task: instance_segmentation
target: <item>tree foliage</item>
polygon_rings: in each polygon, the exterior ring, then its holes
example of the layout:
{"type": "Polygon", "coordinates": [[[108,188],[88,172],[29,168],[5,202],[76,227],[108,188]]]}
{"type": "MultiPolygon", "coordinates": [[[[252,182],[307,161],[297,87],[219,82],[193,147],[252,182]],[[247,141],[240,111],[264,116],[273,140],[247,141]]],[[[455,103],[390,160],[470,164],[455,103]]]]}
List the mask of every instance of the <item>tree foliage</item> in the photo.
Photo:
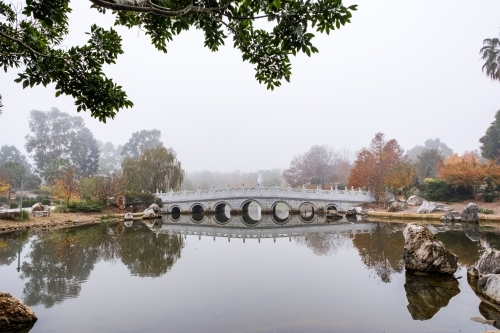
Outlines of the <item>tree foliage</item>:
{"type": "Polygon", "coordinates": [[[444,158],[453,154],[453,150],[450,148],[443,142],[438,138],[434,139],[427,139],[423,145],[418,145],[407,151],[407,155],[411,160],[416,161],[418,160],[418,156],[425,152],[427,150],[431,150],[431,149],[435,150],[444,158]]]}
{"type": "Polygon", "coordinates": [[[97,143],[89,129],[85,127],[82,117],[76,116],[71,116],[53,107],[50,111],[46,112],[34,110],[30,112],[29,122],[30,134],[26,136],[26,149],[31,155],[35,163],[37,171],[40,175],[44,175],[47,167],[57,159],[66,159],[70,164],[75,165],[80,173],[87,176],[94,174],[97,170],[99,157],[99,153],[97,143]]]}
{"type": "Polygon", "coordinates": [[[100,153],[99,158],[99,168],[106,174],[110,175],[116,170],[121,169],[121,164],[123,160],[123,155],[122,157],[121,153],[124,147],[120,145],[116,146],[111,142],[104,143],[98,140],[98,148],[100,153]]]}
{"type": "Polygon", "coordinates": [[[377,133],[372,140],[369,148],[363,148],[358,154],[352,170],[349,176],[348,184],[355,187],[368,187],[374,196],[377,204],[383,199],[386,189],[390,184],[391,169],[394,170],[401,162],[406,162],[403,158],[403,150],[399,145],[397,141],[393,139],[386,141],[384,133],[377,133]]]}
{"type": "Polygon", "coordinates": [[[481,143],[480,150],[481,148],[481,154],[484,158],[496,160],[500,162],[500,110],[495,113],[495,119],[488,128],[484,136],[479,139],[481,143]]]}
{"type": "MultiPolygon", "coordinates": [[[[103,14],[110,9],[116,18],[115,24],[130,28],[139,27],[150,37],[153,45],[162,52],[167,52],[167,43],[182,32],[194,28],[202,30],[205,35],[204,46],[216,52],[230,35],[234,45],[242,54],[242,59],[255,66],[255,78],[270,89],[280,86],[283,80],[289,81],[291,73],[290,56],[302,52],[309,56],[319,50],[311,43],[314,37],[313,30],[327,34],[350,22],[356,4],[347,7],[342,4],[342,0],[303,1],[299,0],[275,0],[271,1],[251,0],[188,1],[184,0],[89,0],[93,7],[103,14]],[[265,19],[268,23],[265,30],[254,22],[259,19],[265,19]]],[[[21,11],[12,4],[0,2],[0,65],[6,70],[13,68],[23,68],[15,82],[23,83],[23,88],[56,83],[56,96],[63,94],[73,97],[78,111],[90,111],[92,116],[104,122],[109,118],[114,118],[119,109],[133,105],[122,88],[105,75],[102,67],[115,63],[118,55],[122,53],[121,38],[113,28],[105,29],[94,24],[90,26],[89,38],[86,44],[67,48],[62,44],[69,31],[68,15],[71,11],[70,0],[29,0],[21,11]]]]}
{"type": "Polygon", "coordinates": [[[163,143],[161,141],[161,131],[156,129],[150,130],[143,130],[133,133],[131,137],[123,147],[121,154],[125,157],[138,158],[142,152],[149,149],[153,149],[159,147],[163,147],[163,143]]]}
{"type": "Polygon", "coordinates": [[[7,185],[11,188],[16,188],[20,186],[21,177],[24,175],[25,171],[24,167],[20,163],[16,162],[7,162],[0,166],[0,181],[7,185]]]}
{"type": "Polygon", "coordinates": [[[413,184],[417,183],[417,174],[416,165],[408,160],[402,159],[397,163],[391,166],[386,177],[386,182],[387,186],[397,190],[401,190],[401,191],[406,199],[410,190],[413,184]]]}
{"type": "Polygon", "coordinates": [[[78,177],[78,172],[75,166],[70,166],[61,171],[55,181],[56,197],[60,197],[66,201],[70,201],[71,200],[79,197],[79,193],[80,183],[78,177]]]}
{"type": "Polygon", "coordinates": [[[480,163],[478,160],[478,156],[473,152],[467,152],[460,156],[456,154],[449,157],[441,164],[438,177],[452,184],[456,187],[460,187],[471,188],[476,196],[476,198],[480,186],[484,185],[484,180],[487,176],[497,183],[500,183],[500,165],[496,164],[492,161],[485,163],[480,163]]]}
{"type": "Polygon", "coordinates": [[[439,171],[439,166],[442,162],[445,156],[437,149],[424,149],[421,154],[417,156],[417,167],[418,177],[422,180],[428,178],[436,178],[439,171]]]}
{"type": "Polygon", "coordinates": [[[314,184],[319,184],[339,182],[345,182],[347,178],[346,172],[351,168],[351,160],[350,153],[346,150],[342,151],[338,151],[331,147],[324,145],[316,145],[311,147],[309,151],[302,155],[295,156],[291,162],[289,168],[283,171],[283,177],[287,183],[294,187],[309,183],[314,184]]]}
{"type": "Polygon", "coordinates": [[[126,181],[121,172],[117,170],[111,173],[111,175],[103,177],[104,176],[95,176],[88,178],[82,179],[80,189],[80,194],[82,198],[100,201],[104,204],[107,204],[107,199],[111,197],[115,197],[124,193],[126,186],[126,181]]]}
{"type": "Polygon", "coordinates": [[[483,73],[484,73],[493,80],[500,80],[500,38],[488,38],[483,40],[483,46],[480,50],[481,57],[484,61],[482,68],[483,73]]]}
{"type": "Polygon", "coordinates": [[[26,173],[31,173],[32,166],[31,165],[28,161],[25,155],[22,154],[15,146],[3,145],[0,149],[0,165],[1,165],[7,162],[16,162],[22,164],[25,169],[26,173]]]}
{"type": "Polygon", "coordinates": [[[128,183],[127,188],[132,191],[148,191],[152,193],[159,191],[167,192],[171,189],[178,190],[182,183],[184,176],[184,172],[181,167],[181,162],[177,160],[174,154],[164,147],[157,147],[155,148],[142,151],[139,157],[135,158],[129,157],[125,158],[122,164],[123,174],[128,183]]]}

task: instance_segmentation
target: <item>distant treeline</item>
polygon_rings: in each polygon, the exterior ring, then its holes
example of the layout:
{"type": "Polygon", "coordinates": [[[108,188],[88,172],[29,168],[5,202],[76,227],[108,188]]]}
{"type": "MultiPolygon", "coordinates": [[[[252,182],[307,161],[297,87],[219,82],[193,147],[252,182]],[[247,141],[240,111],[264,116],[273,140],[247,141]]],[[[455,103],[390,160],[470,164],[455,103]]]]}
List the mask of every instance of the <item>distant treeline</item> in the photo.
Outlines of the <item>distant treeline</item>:
{"type": "Polygon", "coordinates": [[[282,186],[286,184],[282,176],[283,170],[279,169],[273,169],[269,170],[260,170],[256,172],[242,172],[238,170],[231,172],[221,172],[217,171],[213,172],[207,170],[199,172],[188,172],[181,187],[187,190],[195,190],[199,188],[205,190],[215,187],[220,189],[229,186],[233,187],[248,186],[256,186],[260,181],[260,186],[282,186]]]}

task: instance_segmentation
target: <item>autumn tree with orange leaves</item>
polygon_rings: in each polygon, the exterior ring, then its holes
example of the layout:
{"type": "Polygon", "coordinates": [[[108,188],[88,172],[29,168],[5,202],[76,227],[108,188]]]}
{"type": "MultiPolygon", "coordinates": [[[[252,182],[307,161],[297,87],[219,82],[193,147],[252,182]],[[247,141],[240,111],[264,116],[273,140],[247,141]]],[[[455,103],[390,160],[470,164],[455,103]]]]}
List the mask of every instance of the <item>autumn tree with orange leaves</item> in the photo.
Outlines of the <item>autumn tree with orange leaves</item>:
{"type": "Polygon", "coordinates": [[[386,141],[384,133],[377,133],[368,148],[363,148],[358,154],[353,168],[351,171],[348,182],[350,186],[358,187],[367,186],[374,196],[377,204],[383,199],[386,191],[392,170],[401,163],[406,161],[403,150],[395,139],[386,141]]]}
{"type": "Polygon", "coordinates": [[[475,152],[466,152],[461,156],[454,154],[448,157],[444,162],[440,164],[438,178],[446,181],[454,186],[455,188],[460,187],[471,188],[476,198],[479,190],[479,187],[485,184],[485,178],[491,178],[496,184],[500,183],[500,166],[491,160],[484,163],[480,162],[475,152]]]}
{"type": "Polygon", "coordinates": [[[74,198],[78,197],[80,184],[78,177],[78,172],[75,166],[69,166],[63,170],[55,181],[55,187],[58,193],[57,196],[61,197],[65,200],[68,201],[74,198]]]}
{"type": "Polygon", "coordinates": [[[408,198],[408,194],[412,185],[416,183],[417,177],[417,169],[416,165],[405,158],[403,158],[400,162],[390,167],[388,174],[386,178],[386,185],[394,189],[400,190],[406,199],[408,198]]]}

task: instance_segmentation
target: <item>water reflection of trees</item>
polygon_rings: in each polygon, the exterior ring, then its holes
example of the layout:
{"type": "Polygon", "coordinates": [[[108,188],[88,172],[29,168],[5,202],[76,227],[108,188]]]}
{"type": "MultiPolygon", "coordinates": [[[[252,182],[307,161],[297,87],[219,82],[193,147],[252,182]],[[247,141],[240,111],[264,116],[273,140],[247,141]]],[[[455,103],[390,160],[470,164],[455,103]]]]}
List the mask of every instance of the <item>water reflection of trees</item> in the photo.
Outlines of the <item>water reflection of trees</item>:
{"type": "Polygon", "coordinates": [[[23,290],[23,300],[27,305],[32,306],[41,304],[49,308],[67,298],[77,297],[81,289],[81,284],[87,280],[98,258],[98,249],[90,246],[88,240],[92,239],[92,235],[100,228],[86,228],[77,232],[73,230],[59,230],[41,236],[32,240],[30,252],[27,256],[30,260],[21,265],[21,279],[28,279],[23,290]]]}
{"type": "Polygon", "coordinates": [[[444,244],[447,249],[453,253],[458,256],[458,264],[464,267],[473,265],[479,258],[481,254],[482,250],[479,242],[475,242],[468,237],[464,232],[470,231],[464,225],[464,231],[460,230],[451,230],[444,232],[435,234],[435,237],[444,244]]]}
{"type": "Polygon", "coordinates": [[[28,234],[27,230],[23,230],[25,231],[17,232],[14,234],[0,234],[0,266],[5,265],[9,265],[13,263],[16,259],[24,246],[28,241],[28,234]]]}
{"type": "Polygon", "coordinates": [[[326,235],[320,235],[298,236],[293,239],[300,245],[304,245],[313,251],[314,254],[319,255],[329,255],[333,254],[337,252],[339,248],[343,247],[349,244],[349,241],[352,235],[336,234],[330,234],[326,235]]]}
{"type": "MultiPolygon", "coordinates": [[[[23,300],[27,305],[32,306],[41,304],[46,307],[50,307],[68,298],[78,297],[83,283],[88,279],[96,263],[100,260],[108,261],[121,260],[129,269],[133,275],[158,277],[166,273],[173,265],[180,256],[185,240],[179,235],[157,234],[151,232],[143,223],[134,223],[135,227],[124,229],[123,224],[112,226],[103,223],[97,226],[56,230],[33,239],[30,245],[30,251],[26,258],[30,259],[22,263],[21,269],[21,278],[27,280],[23,292],[23,300]]],[[[9,246],[8,251],[0,249],[0,261],[10,263],[16,258],[17,252],[9,246]]]]}
{"type": "Polygon", "coordinates": [[[362,261],[368,268],[373,269],[383,282],[391,282],[391,273],[400,273],[404,268],[404,264],[402,256],[404,245],[404,238],[400,227],[389,223],[378,223],[372,233],[356,234],[353,240],[353,244],[357,249],[360,255],[362,261]]]}
{"type": "Polygon", "coordinates": [[[176,261],[181,255],[181,251],[184,246],[184,240],[181,235],[172,235],[160,233],[152,233],[148,228],[136,227],[135,230],[126,229],[124,233],[117,239],[121,247],[121,260],[128,268],[132,275],[158,277],[168,272],[176,261]]]}

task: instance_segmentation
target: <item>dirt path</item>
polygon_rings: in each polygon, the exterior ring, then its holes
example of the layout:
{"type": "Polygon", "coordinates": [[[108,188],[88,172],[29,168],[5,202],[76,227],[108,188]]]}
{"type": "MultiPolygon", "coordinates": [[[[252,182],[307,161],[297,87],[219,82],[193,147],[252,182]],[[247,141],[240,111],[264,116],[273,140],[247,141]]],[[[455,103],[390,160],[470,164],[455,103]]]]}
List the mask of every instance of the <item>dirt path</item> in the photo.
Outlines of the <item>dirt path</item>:
{"type": "Polygon", "coordinates": [[[0,220],[0,232],[8,232],[16,230],[29,229],[34,229],[57,228],[99,223],[103,220],[100,218],[108,213],[57,213],[51,212],[50,216],[46,217],[36,217],[30,216],[30,220],[21,222],[8,220],[0,220]]]}

